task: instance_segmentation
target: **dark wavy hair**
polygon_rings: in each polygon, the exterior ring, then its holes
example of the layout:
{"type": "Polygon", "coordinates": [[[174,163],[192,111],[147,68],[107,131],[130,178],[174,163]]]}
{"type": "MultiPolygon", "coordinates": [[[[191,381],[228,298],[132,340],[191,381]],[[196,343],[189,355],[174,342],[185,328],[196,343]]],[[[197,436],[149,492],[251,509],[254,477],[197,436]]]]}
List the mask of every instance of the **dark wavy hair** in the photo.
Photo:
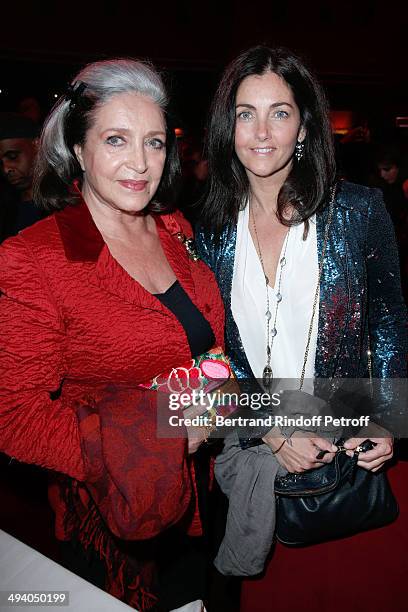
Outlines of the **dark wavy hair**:
{"type": "Polygon", "coordinates": [[[300,121],[306,132],[304,155],[298,163],[295,159],[291,170],[278,195],[277,215],[282,224],[291,225],[306,221],[318,210],[323,207],[336,174],[333,138],[330,125],[326,97],[316,78],[300,59],[286,48],[271,48],[261,45],[246,50],[230,63],[223,74],[212,104],[209,117],[205,150],[208,161],[208,180],[205,194],[201,200],[201,223],[218,233],[226,223],[237,220],[238,213],[245,204],[250,194],[250,186],[245,170],[235,152],[234,141],[236,117],[235,101],[238,87],[246,77],[272,72],[282,78],[291,90],[300,112],[300,121]],[[289,202],[294,208],[292,219],[288,220],[282,216],[289,202]]]}
{"type": "Polygon", "coordinates": [[[161,180],[154,198],[145,209],[145,212],[165,212],[171,209],[176,198],[180,169],[175,132],[167,112],[167,95],[161,77],[149,63],[130,59],[114,59],[89,64],[78,73],[69,89],[68,94],[61,97],[53,108],[44,125],[34,176],[33,195],[36,202],[49,210],[57,210],[79,202],[80,196],[73,187],[74,181],[82,181],[82,171],[74,151],[74,144],[84,145],[87,132],[92,125],[96,111],[114,96],[126,93],[134,93],[147,96],[160,106],[166,118],[166,159],[161,180]]]}

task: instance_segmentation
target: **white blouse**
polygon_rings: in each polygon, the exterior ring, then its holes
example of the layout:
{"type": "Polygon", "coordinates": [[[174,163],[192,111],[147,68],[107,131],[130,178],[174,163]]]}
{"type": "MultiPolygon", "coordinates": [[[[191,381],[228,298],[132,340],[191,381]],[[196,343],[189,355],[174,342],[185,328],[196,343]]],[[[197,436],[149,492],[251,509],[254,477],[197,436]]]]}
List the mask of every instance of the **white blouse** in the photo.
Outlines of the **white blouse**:
{"type": "MultiPolygon", "coordinates": [[[[310,219],[308,237],[303,241],[304,224],[292,226],[288,235],[286,251],[286,264],[282,270],[281,289],[282,300],[279,305],[276,324],[277,334],[274,339],[271,355],[271,365],[274,378],[290,378],[299,379],[302,370],[313,305],[318,279],[318,262],[316,224],[315,215],[310,219]]],[[[266,362],[266,291],[263,270],[249,230],[249,205],[239,213],[231,299],[232,313],[238,328],[246,355],[255,377],[261,379],[266,362]]],[[[317,339],[319,309],[317,304],[314,320],[306,369],[305,379],[313,379],[317,339]]],[[[268,286],[270,309],[272,316],[270,324],[272,330],[276,306],[276,289],[268,286]]],[[[313,392],[313,386],[305,382],[305,391],[313,392]]],[[[280,266],[278,265],[275,283],[277,289],[280,266]]]]}

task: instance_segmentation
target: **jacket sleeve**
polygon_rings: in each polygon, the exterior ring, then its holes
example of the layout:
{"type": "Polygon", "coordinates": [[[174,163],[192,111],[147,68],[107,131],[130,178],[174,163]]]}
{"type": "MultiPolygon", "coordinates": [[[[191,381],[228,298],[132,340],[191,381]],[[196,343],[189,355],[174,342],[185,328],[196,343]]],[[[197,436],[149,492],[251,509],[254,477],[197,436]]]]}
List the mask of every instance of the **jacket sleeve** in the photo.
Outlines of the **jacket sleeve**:
{"type": "Polygon", "coordinates": [[[367,247],[366,258],[367,263],[369,318],[369,329],[373,367],[373,376],[378,378],[405,377],[407,372],[407,314],[401,291],[398,255],[393,227],[389,216],[386,210],[379,190],[371,190],[371,198],[368,210],[367,247]]]}
{"type": "Polygon", "coordinates": [[[22,235],[5,242],[0,251],[0,450],[23,462],[34,463],[47,468],[65,473],[79,480],[85,478],[77,418],[74,410],[60,399],[51,400],[52,393],[58,391],[66,373],[63,350],[65,340],[64,325],[46,281],[22,235]]]}

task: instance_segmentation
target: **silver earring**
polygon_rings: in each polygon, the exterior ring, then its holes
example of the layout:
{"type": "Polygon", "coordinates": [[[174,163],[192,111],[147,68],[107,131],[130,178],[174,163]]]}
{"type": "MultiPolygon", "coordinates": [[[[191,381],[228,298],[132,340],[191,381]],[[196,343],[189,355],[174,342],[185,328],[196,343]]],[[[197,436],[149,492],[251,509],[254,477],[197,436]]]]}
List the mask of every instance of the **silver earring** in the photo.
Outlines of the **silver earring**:
{"type": "Polygon", "coordinates": [[[297,162],[299,162],[302,158],[304,154],[304,143],[299,141],[296,143],[295,150],[295,157],[297,162]]]}

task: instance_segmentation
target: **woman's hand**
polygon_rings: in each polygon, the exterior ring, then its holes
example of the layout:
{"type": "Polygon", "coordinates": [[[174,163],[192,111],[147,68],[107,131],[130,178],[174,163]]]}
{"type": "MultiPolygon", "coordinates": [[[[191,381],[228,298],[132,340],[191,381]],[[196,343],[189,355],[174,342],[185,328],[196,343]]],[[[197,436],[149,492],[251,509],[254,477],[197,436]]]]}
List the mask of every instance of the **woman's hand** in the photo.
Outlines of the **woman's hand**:
{"type": "Polygon", "coordinates": [[[187,433],[188,437],[188,453],[191,454],[195,453],[204,441],[206,441],[208,437],[208,430],[206,427],[192,426],[186,426],[187,433]]]}
{"type": "Polygon", "coordinates": [[[344,443],[344,447],[349,449],[346,455],[353,456],[354,449],[368,439],[374,443],[376,448],[359,454],[359,459],[357,465],[365,469],[375,472],[379,470],[383,466],[385,462],[391,459],[393,455],[393,439],[389,434],[388,437],[359,437],[349,439],[344,443]]]}
{"type": "Polygon", "coordinates": [[[274,454],[277,451],[276,457],[280,464],[291,473],[300,473],[310,469],[321,467],[325,463],[331,463],[338,448],[329,441],[310,432],[297,431],[288,439],[279,434],[279,429],[275,427],[263,437],[263,441],[269,446],[274,454]]]}
{"type": "MultiPolygon", "coordinates": [[[[209,433],[210,433],[208,428],[204,426],[198,426],[186,425],[187,434],[188,438],[188,453],[191,454],[195,453],[203,442],[207,440],[209,433]]],[[[205,416],[206,412],[201,405],[191,405],[183,410],[183,417],[187,419],[193,419],[193,418],[201,415],[205,416]]]]}

